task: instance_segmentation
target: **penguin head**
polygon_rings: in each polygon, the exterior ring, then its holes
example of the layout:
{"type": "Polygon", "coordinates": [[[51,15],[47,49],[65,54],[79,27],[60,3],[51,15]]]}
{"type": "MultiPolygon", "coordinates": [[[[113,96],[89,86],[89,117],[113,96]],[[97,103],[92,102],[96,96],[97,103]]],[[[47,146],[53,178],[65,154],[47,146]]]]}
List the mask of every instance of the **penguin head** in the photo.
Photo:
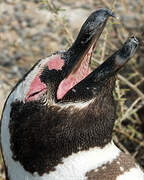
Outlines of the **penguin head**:
{"type": "Polygon", "coordinates": [[[66,51],[57,52],[50,56],[37,62],[34,66],[15,87],[14,90],[19,92],[17,94],[17,99],[25,102],[36,101],[41,99],[46,101],[46,99],[49,101],[58,102],[62,100],[71,89],[79,83],[86,77],[91,73],[90,65],[90,61],[92,53],[97,41],[99,38],[104,28],[107,21],[110,16],[116,16],[110,10],[106,9],[100,9],[100,10],[93,12],[88,18],[83,25],[80,31],[76,40],[70,48],[66,51]]]}

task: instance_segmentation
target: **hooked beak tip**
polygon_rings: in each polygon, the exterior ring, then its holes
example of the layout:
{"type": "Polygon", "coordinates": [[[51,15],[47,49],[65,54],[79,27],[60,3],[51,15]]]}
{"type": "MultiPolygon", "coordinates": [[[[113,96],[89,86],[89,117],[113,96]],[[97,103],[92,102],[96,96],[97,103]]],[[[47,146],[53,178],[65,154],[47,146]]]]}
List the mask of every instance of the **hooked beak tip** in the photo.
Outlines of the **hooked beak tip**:
{"type": "Polygon", "coordinates": [[[117,19],[119,19],[119,17],[111,10],[107,9],[107,11],[109,15],[109,16],[113,17],[117,19]]]}
{"type": "Polygon", "coordinates": [[[115,17],[113,18],[119,19],[119,17],[111,10],[106,8],[102,8],[99,10],[104,11],[106,12],[108,16],[115,17]]]}

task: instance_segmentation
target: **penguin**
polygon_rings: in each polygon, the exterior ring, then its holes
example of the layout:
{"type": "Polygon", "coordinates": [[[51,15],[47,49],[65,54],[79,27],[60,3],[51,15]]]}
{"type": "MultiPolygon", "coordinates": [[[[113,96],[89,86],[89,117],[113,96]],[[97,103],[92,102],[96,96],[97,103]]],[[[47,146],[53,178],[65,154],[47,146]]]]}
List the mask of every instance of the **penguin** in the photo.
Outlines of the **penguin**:
{"type": "Polygon", "coordinates": [[[90,62],[92,53],[109,17],[117,17],[110,9],[102,8],[92,13],[84,23],[75,41],[69,49],[65,51],[59,51],[46,58],[39,60],[17,84],[13,89],[6,101],[3,111],[1,122],[1,148],[6,171],[6,180],[123,180],[127,179],[144,180],[144,173],[131,157],[123,152],[113,143],[112,138],[113,127],[116,117],[116,105],[113,96],[113,91],[115,87],[116,74],[134,54],[139,44],[139,40],[135,37],[131,37],[112,55],[107,59],[98,67],[92,71],[90,67],[90,62]]]}

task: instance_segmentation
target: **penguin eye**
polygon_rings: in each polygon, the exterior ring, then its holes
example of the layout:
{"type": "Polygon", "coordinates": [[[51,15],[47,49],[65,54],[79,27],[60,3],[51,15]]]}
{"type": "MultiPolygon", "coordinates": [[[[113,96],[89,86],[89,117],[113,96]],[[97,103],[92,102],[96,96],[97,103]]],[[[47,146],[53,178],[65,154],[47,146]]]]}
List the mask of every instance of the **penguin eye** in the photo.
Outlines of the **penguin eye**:
{"type": "Polygon", "coordinates": [[[30,95],[29,94],[29,98],[34,96],[40,93],[42,90],[40,91],[35,92],[30,95]]]}
{"type": "Polygon", "coordinates": [[[26,103],[28,101],[30,101],[35,100],[39,98],[41,94],[42,95],[47,89],[47,87],[45,83],[41,82],[40,77],[40,72],[35,78],[31,84],[28,92],[25,98],[26,103]]]}

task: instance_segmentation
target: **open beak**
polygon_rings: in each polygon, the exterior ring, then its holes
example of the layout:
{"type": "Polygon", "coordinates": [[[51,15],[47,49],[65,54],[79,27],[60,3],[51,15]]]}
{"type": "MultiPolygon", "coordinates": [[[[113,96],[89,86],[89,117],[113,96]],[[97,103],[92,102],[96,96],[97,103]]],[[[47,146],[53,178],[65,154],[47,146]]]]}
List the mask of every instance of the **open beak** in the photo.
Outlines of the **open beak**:
{"type": "Polygon", "coordinates": [[[82,99],[86,99],[86,96],[92,97],[96,93],[93,93],[95,88],[95,91],[100,90],[100,86],[102,87],[106,81],[116,74],[117,71],[132,57],[136,50],[138,46],[139,42],[136,37],[132,37],[127,40],[121,48],[110,57],[101,65],[92,72],[89,66],[90,61],[92,53],[101,34],[105,26],[107,21],[110,16],[116,17],[114,13],[110,10],[106,9],[100,9],[100,10],[93,12],[88,18],[83,25],[74,44],[65,53],[63,57],[65,60],[65,65],[63,69],[64,74],[64,78],[60,83],[58,87],[56,97],[58,101],[63,100],[69,99],[73,99],[77,100],[79,96],[81,100],[82,99]]]}
{"type": "Polygon", "coordinates": [[[117,71],[121,69],[134,54],[139,44],[139,42],[137,38],[135,37],[131,37],[126,41],[122,47],[118,50],[103,63],[92,72],[89,74],[81,81],[70,89],[63,98],[62,100],[65,101],[72,99],[73,101],[82,100],[82,99],[85,100],[93,98],[95,95],[101,92],[101,89],[104,89],[109,88],[110,84],[109,83],[108,87],[106,86],[108,81],[110,82],[109,80],[116,75],[117,71]]]}
{"type": "Polygon", "coordinates": [[[64,78],[59,85],[57,92],[57,100],[61,99],[66,95],[68,91],[85,78],[91,73],[91,70],[89,66],[92,53],[101,34],[105,26],[107,21],[110,16],[115,17],[116,17],[114,13],[110,10],[103,8],[104,9],[99,9],[99,10],[92,13],[85,22],[82,27],[79,33],[77,38],[73,44],[64,55],[62,58],[65,59],[65,65],[63,69],[64,74],[64,78]]]}

